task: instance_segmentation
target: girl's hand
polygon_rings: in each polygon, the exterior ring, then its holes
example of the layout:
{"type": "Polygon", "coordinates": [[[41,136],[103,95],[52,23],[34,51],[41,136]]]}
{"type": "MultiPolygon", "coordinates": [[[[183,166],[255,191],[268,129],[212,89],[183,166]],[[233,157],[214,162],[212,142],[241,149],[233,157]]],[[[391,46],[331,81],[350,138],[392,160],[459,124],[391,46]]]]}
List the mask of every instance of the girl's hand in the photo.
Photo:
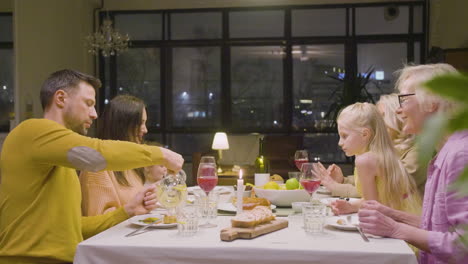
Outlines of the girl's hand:
{"type": "Polygon", "coordinates": [[[332,211],[335,215],[348,214],[357,212],[356,208],[350,203],[348,201],[342,200],[337,200],[330,203],[330,204],[332,211]]]}
{"type": "Polygon", "coordinates": [[[361,205],[360,210],[364,210],[362,209],[369,210],[374,210],[379,212],[386,216],[391,217],[393,209],[382,204],[374,200],[365,200],[361,205]]]}
{"type": "Polygon", "coordinates": [[[335,164],[331,164],[327,169],[327,170],[329,173],[330,177],[338,183],[343,183],[344,181],[344,176],[340,167],[335,164]]]}
{"type": "Polygon", "coordinates": [[[148,213],[157,207],[157,198],[155,192],[157,186],[153,185],[146,186],[139,192],[135,195],[133,199],[128,202],[124,207],[125,210],[129,216],[139,215],[148,213]]]}
{"type": "Polygon", "coordinates": [[[333,190],[335,186],[337,183],[335,180],[330,177],[330,174],[328,170],[319,162],[314,166],[313,167],[312,173],[321,180],[321,184],[327,188],[329,190],[333,190]]]}

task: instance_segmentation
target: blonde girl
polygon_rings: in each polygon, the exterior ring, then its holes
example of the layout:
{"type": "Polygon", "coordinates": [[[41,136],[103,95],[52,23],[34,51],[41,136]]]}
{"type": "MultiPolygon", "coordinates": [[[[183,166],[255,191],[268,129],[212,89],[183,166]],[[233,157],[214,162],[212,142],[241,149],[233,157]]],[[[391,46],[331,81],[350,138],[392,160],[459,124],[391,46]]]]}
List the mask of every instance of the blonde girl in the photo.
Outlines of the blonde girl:
{"type": "Polygon", "coordinates": [[[414,180],[417,188],[422,198],[424,192],[424,188],[426,181],[426,173],[425,169],[418,165],[418,152],[415,143],[415,136],[407,133],[403,132],[403,126],[404,124],[402,118],[396,112],[399,107],[398,94],[389,94],[387,95],[382,95],[376,105],[379,112],[383,118],[388,132],[401,161],[409,174],[414,180]]]}
{"type": "Polygon", "coordinates": [[[335,214],[344,214],[357,212],[362,200],[376,200],[383,204],[396,209],[415,213],[419,213],[421,206],[421,201],[413,180],[406,171],[393,145],[384,122],[377,109],[374,105],[367,103],[357,103],[347,107],[341,111],[337,119],[339,136],[340,136],[339,145],[343,150],[347,156],[356,156],[355,161],[355,183],[357,190],[361,195],[363,199],[353,203],[348,202],[341,200],[336,201],[331,204],[333,210],[335,214]]]}

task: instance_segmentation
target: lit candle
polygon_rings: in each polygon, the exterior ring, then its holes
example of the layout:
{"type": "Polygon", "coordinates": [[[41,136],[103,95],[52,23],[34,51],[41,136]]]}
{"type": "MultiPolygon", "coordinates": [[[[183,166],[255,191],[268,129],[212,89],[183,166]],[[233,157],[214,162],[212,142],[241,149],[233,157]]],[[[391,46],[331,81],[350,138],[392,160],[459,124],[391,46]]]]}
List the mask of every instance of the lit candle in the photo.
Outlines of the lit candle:
{"type": "Polygon", "coordinates": [[[242,178],[242,170],[240,170],[239,173],[239,178],[237,181],[237,212],[238,214],[242,212],[243,210],[243,199],[244,185],[244,181],[242,178]]]}

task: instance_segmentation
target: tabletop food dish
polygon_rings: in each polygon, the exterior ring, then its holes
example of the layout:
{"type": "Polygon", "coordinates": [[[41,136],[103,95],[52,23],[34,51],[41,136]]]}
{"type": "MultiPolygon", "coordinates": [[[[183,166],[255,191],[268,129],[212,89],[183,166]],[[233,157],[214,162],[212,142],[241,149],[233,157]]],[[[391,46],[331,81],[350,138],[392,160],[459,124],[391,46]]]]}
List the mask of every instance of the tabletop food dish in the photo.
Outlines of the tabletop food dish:
{"type": "MultiPolygon", "coordinates": [[[[151,219],[157,218],[162,219],[164,218],[164,216],[159,214],[146,214],[142,215],[138,215],[133,217],[128,220],[131,224],[142,226],[145,226],[149,224],[145,223],[146,222],[147,222],[151,219]],[[149,220],[148,221],[144,221],[147,220],[149,220]]],[[[177,223],[165,224],[161,222],[150,226],[150,228],[169,228],[177,226],[177,223]]]]}
{"type": "Polygon", "coordinates": [[[321,194],[330,195],[333,193],[324,186],[320,186],[317,190],[317,193],[321,194]]]}
{"type": "MultiPolygon", "coordinates": [[[[213,190],[221,194],[227,194],[231,193],[230,189],[226,187],[220,186],[216,186],[213,190]]],[[[202,191],[200,187],[198,186],[191,186],[193,187],[188,187],[187,190],[189,194],[192,194],[196,191],[202,191]]]]}
{"type": "Polygon", "coordinates": [[[302,212],[302,208],[304,204],[308,204],[311,202],[292,202],[292,208],[296,213],[300,213],[302,212]]]}
{"type": "Polygon", "coordinates": [[[280,190],[268,189],[254,188],[255,194],[259,197],[268,199],[271,203],[277,206],[287,207],[291,207],[292,202],[305,202],[310,200],[310,195],[306,191],[302,189],[292,190],[280,190]]]}
{"type": "Polygon", "coordinates": [[[321,202],[326,205],[329,206],[332,201],[338,200],[342,199],[340,200],[345,200],[351,202],[357,201],[361,199],[359,198],[340,198],[334,197],[332,198],[324,198],[320,199],[320,203],[321,202]]]}
{"type": "MultiPolygon", "coordinates": [[[[219,203],[218,206],[218,210],[229,212],[237,212],[237,209],[235,205],[231,203],[219,203]]],[[[276,206],[272,204],[270,207],[271,209],[275,209],[276,207],[276,206]]]]}
{"type": "Polygon", "coordinates": [[[357,231],[357,227],[359,223],[359,220],[357,214],[353,214],[352,216],[351,214],[351,221],[350,223],[347,219],[347,215],[336,216],[330,217],[327,221],[327,225],[331,226],[337,229],[349,231],[357,231]]]}

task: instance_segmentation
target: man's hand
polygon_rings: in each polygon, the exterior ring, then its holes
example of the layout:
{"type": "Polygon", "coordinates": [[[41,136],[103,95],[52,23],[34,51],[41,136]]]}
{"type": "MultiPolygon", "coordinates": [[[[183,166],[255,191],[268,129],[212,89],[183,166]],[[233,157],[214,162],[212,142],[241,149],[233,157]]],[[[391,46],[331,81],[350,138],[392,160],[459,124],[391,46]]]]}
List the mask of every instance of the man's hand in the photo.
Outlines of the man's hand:
{"type": "Polygon", "coordinates": [[[125,210],[130,217],[135,215],[139,215],[148,213],[157,207],[157,200],[155,192],[156,188],[155,185],[144,186],[141,191],[136,194],[133,199],[128,202],[124,207],[125,210]]]}
{"type": "Polygon", "coordinates": [[[160,148],[162,152],[163,156],[166,161],[166,164],[164,164],[169,171],[176,172],[180,171],[184,162],[184,161],[183,157],[179,154],[168,149],[164,148],[160,148]]]}

